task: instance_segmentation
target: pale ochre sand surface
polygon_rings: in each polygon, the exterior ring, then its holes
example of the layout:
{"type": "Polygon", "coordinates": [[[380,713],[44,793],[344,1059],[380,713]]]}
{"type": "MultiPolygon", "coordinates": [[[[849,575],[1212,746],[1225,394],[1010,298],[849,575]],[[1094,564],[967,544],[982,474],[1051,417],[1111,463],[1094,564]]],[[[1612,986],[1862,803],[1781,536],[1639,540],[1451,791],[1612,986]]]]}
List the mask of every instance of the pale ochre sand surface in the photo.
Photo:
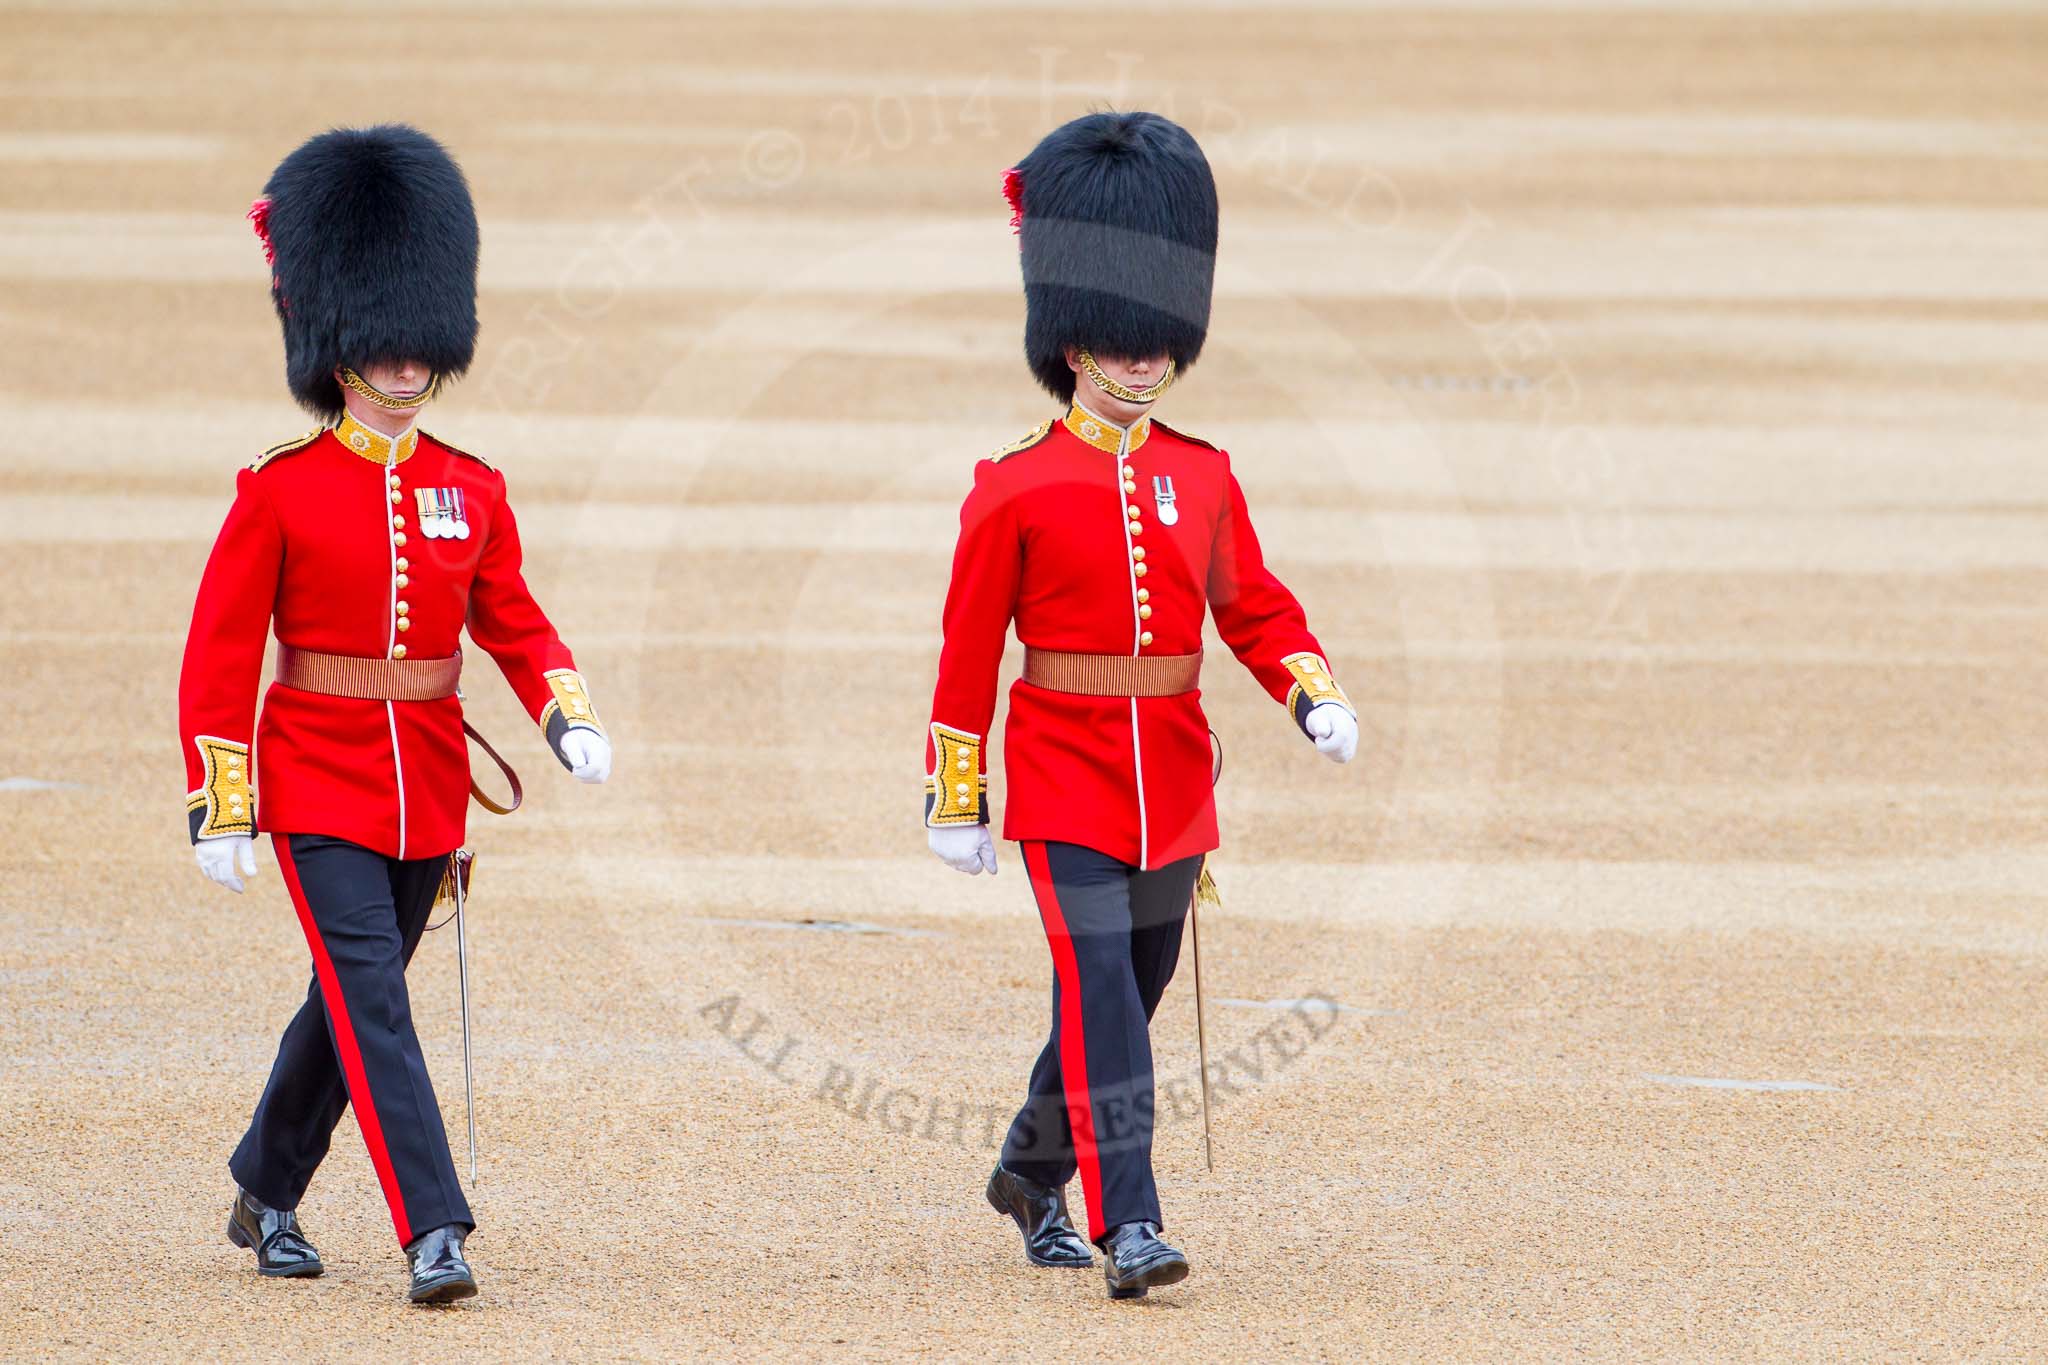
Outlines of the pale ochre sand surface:
{"type": "MultiPolygon", "coordinates": [[[[0,5],[0,640],[10,708],[0,807],[0,1357],[37,1359],[1320,1358],[2021,1358],[2048,1355],[2048,892],[2048,401],[2048,103],[2039,78],[2048,17],[2022,4],[1548,3],[963,8],[888,0],[777,6],[524,3],[0,5]],[[485,231],[480,357],[427,426],[504,468],[528,539],[528,577],[575,647],[619,746],[608,787],[569,783],[485,662],[468,678],[469,713],[525,772],[527,809],[473,823],[480,1299],[445,1314],[407,1311],[388,1220],[351,1119],[302,1209],[330,1270],[311,1284],[261,1283],[221,1236],[231,1149],[299,991],[307,955],[271,861],[241,899],[203,883],[185,845],[174,692],[186,613],[237,467],[308,424],[289,404],[259,250],[240,216],[281,154],[325,125],[412,119],[448,140],[474,180],[485,231]],[[1303,598],[1365,721],[1359,761],[1327,766],[1220,648],[1203,681],[1224,749],[1222,910],[1204,921],[1218,1168],[1203,1170],[1187,964],[1157,1019],[1165,1210],[1195,1275],[1135,1306],[1105,1303],[1098,1276],[1032,1271],[979,1192],[1045,1023],[1048,957],[1013,848],[998,879],[962,880],[927,855],[917,823],[918,763],[956,510],[975,458],[1049,416],[1018,356],[1022,306],[998,177],[1054,122],[1105,103],[1165,109],[1204,137],[1222,185],[1224,249],[1211,347],[1162,415],[1231,449],[1274,564],[1303,598]]],[[[412,986],[443,1108],[462,1130],[454,942],[426,943],[412,986]]]]}

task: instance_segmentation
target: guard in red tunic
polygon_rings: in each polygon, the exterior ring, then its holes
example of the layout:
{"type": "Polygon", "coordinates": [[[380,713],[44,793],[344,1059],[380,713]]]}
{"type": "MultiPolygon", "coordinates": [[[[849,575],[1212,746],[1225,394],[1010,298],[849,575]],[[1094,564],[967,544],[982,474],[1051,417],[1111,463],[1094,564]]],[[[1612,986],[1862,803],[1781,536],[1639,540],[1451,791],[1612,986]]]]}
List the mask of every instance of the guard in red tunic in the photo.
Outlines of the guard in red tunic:
{"type": "Polygon", "coordinates": [[[1198,357],[1207,331],[1218,225],[1215,185],[1201,149],[1179,125],[1150,113],[1095,113],[1054,130],[1005,179],[1019,234],[1027,305],[1025,353],[1038,380],[1066,410],[979,464],[961,515],[926,753],[926,824],[932,850],[963,873],[997,870],[987,805],[986,748],[1006,632],[1013,620],[1026,657],[1008,709],[1006,837],[1019,842],[1054,960],[1052,1028],[987,1190],[990,1204],[1017,1220],[1033,1263],[1085,1267],[1094,1257],[1069,1220],[1063,1188],[1078,1169],[1112,1298],[1131,1298],[1186,1277],[1187,1259],[1167,1243],[1151,1162],[1154,1095],[1148,1023],[1172,975],[1203,856],[1217,846],[1210,736],[1199,694],[1204,616],[1212,614],[1222,640],[1327,757],[1346,763],[1356,751],[1357,720],[1295,598],[1268,569],[1226,452],[1157,421],[1154,405],[1198,357]]]}
{"type": "Polygon", "coordinates": [[[328,425],[273,449],[244,469],[197,595],[181,674],[179,704],[190,829],[202,871],[236,892],[256,869],[252,836],[267,832],[310,948],[315,972],[230,1167],[239,1187],[227,1235],[254,1252],[262,1275],[317,1276],[323,1267],[294,1215],[344,1109],[352,1104],[412,1272],[411,1299],[441,1303],[476,1293],[462,1243],[473,1226],[411,1017],[404,973],[463,832],[471,784],[460,693],[462,631],[496,663],[565,766],[587,783],[606,780],[611,750],[573,658],[524,582],[518,530],[499,471],[417,428],[419,409],[473,359],[478,227],[464,176],[439,143],[411,128],[389,125],[317,135],[279,165],[251,213],[272,264],[292,395],[328,425]],[[256,714],[267,636],[277,635],[275,675],[256,714]]]}

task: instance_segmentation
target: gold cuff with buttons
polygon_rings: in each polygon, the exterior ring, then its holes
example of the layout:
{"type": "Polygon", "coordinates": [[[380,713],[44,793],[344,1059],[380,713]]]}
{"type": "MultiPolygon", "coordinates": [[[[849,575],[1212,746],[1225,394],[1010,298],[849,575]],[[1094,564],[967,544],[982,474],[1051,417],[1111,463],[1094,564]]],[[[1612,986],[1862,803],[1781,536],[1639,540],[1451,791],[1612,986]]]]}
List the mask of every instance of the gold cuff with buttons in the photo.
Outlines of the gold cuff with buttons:
{"type": "Polygon", "coordinates": [[[584,687],[584,675],[573,669],[555,669],[543,674],[553,695],[541,709],[541,729],[549,729],[549,722],[560,715],[562,723],[604,735],[604,724],[598,720],[598,709],[590,700],[590,688],[584,687]]]}
{"type": "Polygon", "coordinates": [[[935,757],[935,771],[927,777],[925,789],[926,825],[934,828],[988,823],[986,775],[981,771],[981,736],[933,722],[930,727],[935,757]]]}
{"type": "Polygon", "coordinates": [[[255,834],[255,798],[247,744],[202,735],[195,740],[203,763],[202,787],[188,794],[187,803],[189,832],[194,843],[202,839],[255,834]]]}
{"type": "Polygon", "coordinates": [[[593,730],[602,735],[606,733],[596,714],[586,684],[579,673],[571,669],[556,669],[543,674],[553,693],[540,714],[539,722],[553,743],[561,732],[571,728],[583,728],[593,730]]]}
{"type": "Polygon", "coordinates": [[[1286,704],[1297,724],[1306,733],[1306,718],[1315,706],[1326,703],[1338,704],[1355,717],[1356,710],[1341,687],[1335,680],[1322,657],[1312,652],[1301,652],[1286,657],[1281,662],[1295,679],[1286,699],[1286,704]]]}

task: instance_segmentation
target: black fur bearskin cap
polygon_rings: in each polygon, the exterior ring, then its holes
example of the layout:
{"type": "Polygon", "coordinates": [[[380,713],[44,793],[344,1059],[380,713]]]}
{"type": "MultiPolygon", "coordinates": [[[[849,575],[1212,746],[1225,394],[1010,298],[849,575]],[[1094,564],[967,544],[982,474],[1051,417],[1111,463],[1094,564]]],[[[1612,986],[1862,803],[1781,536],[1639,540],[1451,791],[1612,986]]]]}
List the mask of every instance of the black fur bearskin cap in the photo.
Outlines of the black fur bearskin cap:
{"type": "Polygon", "coordinates": [[[460,169],[439,142],[412,127],[390,124],[358,129],[336,129],[314,136],[279,164],[249,214],[273,267],[272,297],[283,328],[289,389],[300,405],[332,424],[345,409],[333,372],[339,365],[360,368],[377,361],[417,360],[448,380],[460,376],[472,361],[478,330],[475,295],[480,234],[470,192],[460,169]]]}
{"type": "Polygon", "coordinates": [[[1071,401],[1076,379],[1063,354],[1070,343],[1106,356],[1137,357],[1166,353],[1181,371],[1194,364],[1202,348],[1209,320],[1218,234],[1218,201],[1212,172],[1198,144],[1183,127],[1155,113],[1095,113],[1074,120],[1048,134],[1004,179],[1019,235],[1027,309],[1024,351],[1038,381],[1061,402],[1071,401]]]}

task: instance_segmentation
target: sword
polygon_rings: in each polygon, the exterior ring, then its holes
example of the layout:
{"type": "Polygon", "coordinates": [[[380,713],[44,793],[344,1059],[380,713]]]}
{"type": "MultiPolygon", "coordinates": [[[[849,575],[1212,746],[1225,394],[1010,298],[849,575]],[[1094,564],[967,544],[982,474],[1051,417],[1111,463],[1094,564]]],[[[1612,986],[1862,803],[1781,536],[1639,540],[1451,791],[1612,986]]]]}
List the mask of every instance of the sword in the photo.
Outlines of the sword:
{"type": "Polygon", "coordinates": [[[477,1182],[477,1139],[474,1106],[474,1085],[471,1022],[464,905],[468,866],[474,857],[468,850],[458,849],[451,857],[460,993],[460,1000],[470,1172],[472,1185],[477,1182]]]}
{"type": "MultiPolygon", "coordinates": [[[[451,854],[446,879],[452,886],[457,943],[466,1109],[471,1183],[478,1180],[472,1036],[467,956],[465,907],[466,887],[475,856],[471,851],[460,847],[451,854]]],[[[523,791],[517,773],[465,719],[461,727],[467,739],[475,741],[497,765],[507,780],[510,792],[509,803],[501,805],[485,793],[472,774],[470,781],[471,795],[478,803],[499,816],[515,812],[523,801],[523,791]]]]}
{"type": "MultiPolygon", "coordinates": [[[[1209,1066],[1207,1060],[1206,1025],[1200,958],[1198,908],[1204,901],[1220,909],[1220,896],[1204,855],[1189,906],[1189,924],[1193,961],[1205,1156],[1207,1171],[1214,1172],[1209,1066]]],[[[1223,765],[1223,756],[1220,738],[1212,728],[1209,733],[1212,746],[1212,788],[1219,783],[1223,765]]]]}
{"type": "Polygon", "coordinates": [[[1206,1042],[1206,1025],[1200,956],[1198,907],[1205,898],[1213,904],[1221,904],[1204,863],[1189,909],[1189,924],[1193,961],[1195,1001],[1198,1031],[1198,1049],[1202,1102],[1202,1116],[1206,1166],[1209,1172],[1214,1172],[1213,1144],[1210,1113],[1210,1081],[1206,1042]]]}

